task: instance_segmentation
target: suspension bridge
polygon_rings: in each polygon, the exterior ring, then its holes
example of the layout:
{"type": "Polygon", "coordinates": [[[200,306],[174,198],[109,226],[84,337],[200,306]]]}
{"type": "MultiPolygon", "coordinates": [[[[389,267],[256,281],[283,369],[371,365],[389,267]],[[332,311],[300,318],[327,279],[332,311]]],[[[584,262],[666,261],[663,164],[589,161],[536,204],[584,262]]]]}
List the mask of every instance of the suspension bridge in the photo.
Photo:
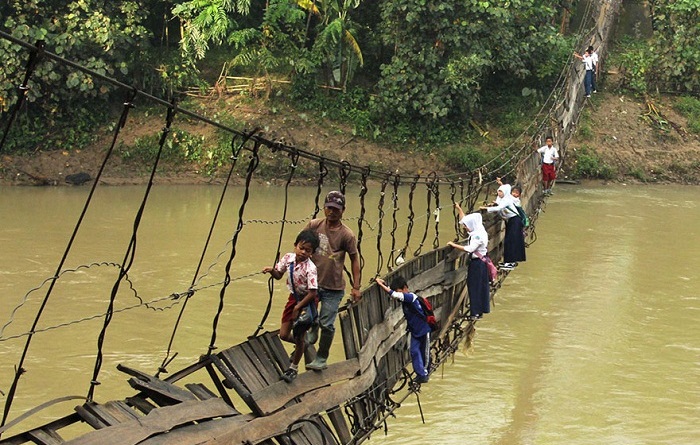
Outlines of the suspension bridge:
{"type": "MultiPolygon", "coordinates": [[[[532,146],[540,146],[547,135],[555,136],[565,159],[567,141],[585,104],[581,82],[583,74],[578,63],[563,67],[558,83],[521,139],[476,170],[452,175],[403,176],[328,158],[263,137],[258,131],[240,131],[199,115],[66,60],[48,50],[46,45],[23,42],[0,30],[0,37],[27,49],[27,74],[18,84],[18,102],[9,116],[0,145],[1,150],[23,103],[35,66],[47,58],[123,90],[126,98],[102,167],[98,172],[54,274],[46,279],[39,298],[33,290],[24,296],[41,299],[31,327],[20,336],[25,342],[9,389],[5,395],[0,444],[230,444],[360,444],[371,436],[406,398],[420,394],[421,386],[410,372],[404,319],[399,304],[381,296],[379,286],[366,279],[360,302],[342,307],[338,319],[345,359],[332,364],[322,372],[304,372],[290,384],[279,379],[289,364],[289,356],[275,330],[265,330],[273,295],[271,280],[268,305],[256,330],[244,343],[219,348],[218,330],[221,315],[242,276],[238,264],[240,239],[246,236],[248,200],[264,151],[289,159],[286,185],[279,190],[287,198],[297,165],[305,162],[319,171],[311,219],[320,212],[319,201],[325,190],[337,189],[347,194],[349,184],[359,184],[358,196],[348,196],[360,210],[352,219],[360,253],[374,240],[378,256],[376,272],[368,273],[363,261],[364,276],[405,277],[413,291],[431,300],[442,326],[431,342],[431,371],[440,366],[473,335],[477,321],[468,319],[467,271],[468,257],[445,246],[446,241],[463,238],[452,203],[459,202],[466,211],[472,211],[495,190],[495,177],[507,176],[522,186],[522,203],[532,222],[528,237],[529,244],[536,239],[536,221],[545,202],[540,183],[540,160],[532,146]],[[162,364],[155,370],[138,370],[120,363],[119,368],[134,391],[118,400],[100,401],[96,390],[103,376],[103,359],[120,289],[133,287],[129,277],[137,253],[136,242],[142,219],[148,208],[160,157],[176,118],[183,115],[231,134],[231,162],[228,179],[220,188],[218,205],[189,288],[170,294],[165,298],[178,303],[179,311],[162,364]],[[65,262],[90,206],[103,171],[137,100],[146,100],[167,110],[158,153],[132,222],[133,232],[120,263],[109,264],[117,270],[104,312],[100,316],[103,324],[95,335],[97,347],[92,375],[82,377],[89,388],[85,396],[38,401],[35,408],[17,415],[11,408],[20,389],[33,338],[53,332],[38,328],[44,309],[67,270],[65,262]],[[176,353],[172,345],[187,314],[187,303],[203,291],[202,276],[218,273],[218,308],[213,318],[209,343],[203,345],[200,359],[181,369],[168,369],[176,353]],[[246,174],[235,221],[220,221],[231,177],[240,162],[246,174]],[[210,249],[211,232],[222,224],[232,228],[226,248],[217,258],[218,267],[203,268],[205,255],[210,249]],[[71,412],[41,425],[23,429],[22,422],[51,405],[78,399],[71,412]],[[399,231],[400,208],[409,210],[404,233],[399,231]],[[365,213],[369,206],[377,207],[379,221],[369,221],[365,213]],[[369,189],[377,189],[378,202],[367,203],[369,189]],[[90,427],[91,431],[74,433],[77,425],[90,427]],[[420,212],[413,211],[419,199],[424,207],[420,212]],[[372,237],[364,234],[371,227],[372,237]]],[[[607,34],[619,8],[619,1],[592,3],[589,13],[595,23],[589,30],[581,30],[581,43],[595,41],[604,55],[607,34]]],[[[504,224],[500,219],[486,217],[491,259],[502,257],[504,224]]],[[[286,204],[278,220],[267,222],[278,230],[277,257],[289,221],[286,204]]],[[[490,289],[493,298],[509,272],[502,270],[490,289]]],[[[8,340],[1,329],[0,342],[8,340]]]]}

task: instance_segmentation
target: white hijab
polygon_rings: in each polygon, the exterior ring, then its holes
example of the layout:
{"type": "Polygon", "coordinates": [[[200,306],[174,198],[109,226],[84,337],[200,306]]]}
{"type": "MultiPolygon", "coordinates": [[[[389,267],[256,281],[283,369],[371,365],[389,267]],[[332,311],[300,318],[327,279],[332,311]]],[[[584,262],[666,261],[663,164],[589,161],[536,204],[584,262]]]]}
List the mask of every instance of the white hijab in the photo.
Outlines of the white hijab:
{"type": "Polygon", "coordinates": [[[511,184],[502,184],[498,189],[498,191],[502,191],[504,195],[502,199],[500,196],[496,198],[495,202],[497,203],[499,208],[504,208],[513,203],[513,197],[511,194],[511,184]]]}
{"type": "Polygon", "coordinates": [[[483,224],[482,214],[478,213],[471,213],[464,216],[460,222],[462,224],[466,226],[469,231],[469,243],[467,247],[467,251],[472,252],[478,250],[481,255],[486,255],[488,251],[488,234],[483,224]]]}

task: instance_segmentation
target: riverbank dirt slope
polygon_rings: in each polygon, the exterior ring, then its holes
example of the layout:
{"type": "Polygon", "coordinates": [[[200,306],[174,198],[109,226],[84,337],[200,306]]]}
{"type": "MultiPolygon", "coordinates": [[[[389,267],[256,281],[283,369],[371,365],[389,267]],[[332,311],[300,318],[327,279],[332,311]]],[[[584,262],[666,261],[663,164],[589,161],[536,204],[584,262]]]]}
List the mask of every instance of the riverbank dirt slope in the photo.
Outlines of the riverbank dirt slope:
{"type": "MultiPolygon", "coordinates": [[[[568,147],[568,158],[565,162],[564,174],[570,176],[575,170],[575,152],[584,147],[594,151],[603,163],[613,168],[615,179],[621,181],[700,183],[700,137],[686,131],[687,120],[673,109],[671,97],[646,100],[617,94],[600,92],[594,95],[586,106],[576,133],[568,147]]],[[[264,102],[229,98],[226,102],[227,111],[248,128],[261,128],[266,139],[283,140],[286,144],[334,159],[407,175],[450,172],[450,168],[436,154],[418,150],[402,150],[353,136],[351,129],[325,119],[319,119],[278,104],[271,106],[264,102]]],[[[0,155],[0,185],[68,185],[65,177],[83,172],[95,178],[113,136],[106,131],[90,148],[70,151],[40,149],[29,155],[0,155]]],[[[223,182],[225,168],[214,174],[205,175],[201,165],[163,162],[154,181],[163,184],[198,184],[223,182]]],[[[102,183],[109,185],[142,184],[148,180],[150,170],[137,161],[131,161],[112,155],[102,176],[102,183]]],[[[119,137],[126,145],[145,135],[157,133],[164,123],[161,117],[133,113],[119,137]]],[[[190,133],[212,134],[212,127],[200,124],[184,124],[190,133]]],[[[286,174],[267,170],[267,180],[278,181],[286,174]]],[[[312,172],[308,172],[307,182],[313,181],[312,172]]],[[[286,167],[279,163],[279,169],[284,172],[286,167]]]]}

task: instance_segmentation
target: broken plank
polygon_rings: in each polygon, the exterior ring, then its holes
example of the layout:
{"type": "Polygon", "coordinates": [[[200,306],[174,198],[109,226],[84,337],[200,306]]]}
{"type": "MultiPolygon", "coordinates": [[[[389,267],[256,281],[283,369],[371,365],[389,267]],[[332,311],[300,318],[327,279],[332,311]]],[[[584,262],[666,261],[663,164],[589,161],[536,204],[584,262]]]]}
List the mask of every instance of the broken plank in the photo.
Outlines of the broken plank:
{"type": "Polygon", "coordinates": [[[202,401],[187,401],[176,405],[163,407],[152,410],[149,414],[138,419],[90,432],[75,439],[65,442],[70,445],[108,445],[112,444],[125,445],[135,445],[147,438],[157,434],[169,431],[173,428],[193,422],[222,417],[234,416],[238,413],[219,398],[202,401]]]}
{"type": "Polygon", "coordinates": [[[359,363],[357,359],[351,359],[343,362],[335,363],[328,366],[323,372],[311,371],[300,373],[295,380],[290,383],[280,381],[257,392],[252,394],[252,396],[264,415],[269,414],[281,408],[294,398],[318,388],[352,378],[359,372],[359,363]]]}

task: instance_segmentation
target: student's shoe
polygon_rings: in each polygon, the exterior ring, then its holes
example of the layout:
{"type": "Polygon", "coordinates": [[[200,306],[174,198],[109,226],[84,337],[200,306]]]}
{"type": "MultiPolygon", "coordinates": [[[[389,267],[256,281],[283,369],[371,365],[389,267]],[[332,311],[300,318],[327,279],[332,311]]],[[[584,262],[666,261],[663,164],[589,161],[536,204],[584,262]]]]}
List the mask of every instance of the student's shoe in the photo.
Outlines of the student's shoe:
{"type": "Polygon", "coordinates": [[[417,376],[415,380],[416,382],[420,384],[427,383],[429,380],[429,376],[425,375],[427,376],[417,376]]]}
{"type": "Polygon", "coordinates": [[[322,357],[317,356],[313,361],[307,364],[306,363],[306,368],[309,369],[319,371],[323,370],[327,368],[327,359],[322,357]]]}
{"type": "Polygon", "coordinates": [[[597,90],[593,90],[593,93],[597,93],[597,90]]]}
{"type": "Polygon", "coordinates": [[[281,379],[288,383],[291,383],[297,376],[298,372],[297,370],[292,368],[289,368],[282,374],[281,379]]]}
{"type": "Polygon", "coordinates": [[[505,270],[512,270],[515,268],[515,264],[513,263],[504,263],[500,268],[500,269],[505,270]]]}
{"type": "Polygon", "coordinates": [[[590,98],[592,96],[590,94],[585,96],[586,98],[590,98]]]}

